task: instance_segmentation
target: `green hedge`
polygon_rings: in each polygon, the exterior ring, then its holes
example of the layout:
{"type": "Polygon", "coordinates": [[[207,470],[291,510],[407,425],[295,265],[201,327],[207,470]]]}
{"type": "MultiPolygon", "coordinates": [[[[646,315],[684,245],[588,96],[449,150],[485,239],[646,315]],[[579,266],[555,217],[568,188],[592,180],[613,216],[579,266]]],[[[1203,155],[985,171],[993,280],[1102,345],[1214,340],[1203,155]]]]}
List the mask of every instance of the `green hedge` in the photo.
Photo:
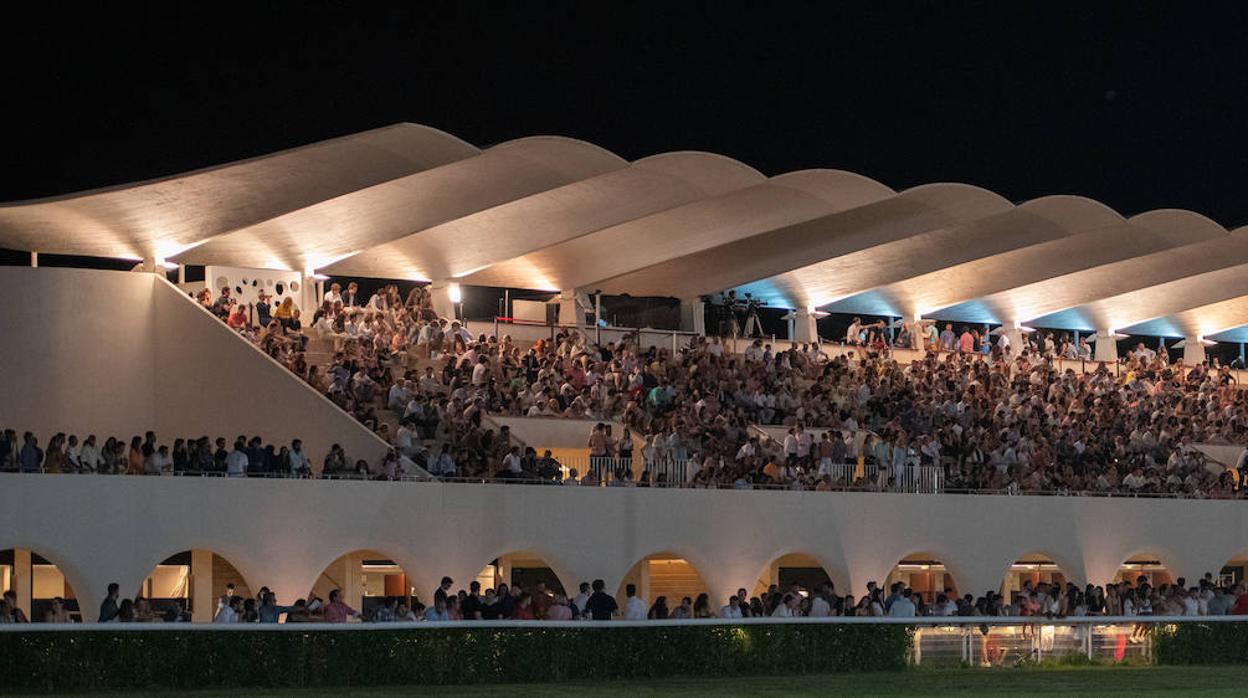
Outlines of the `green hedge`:
{"type": "Polygon", "coordinates": [[[1181,623],[1170,626],[1157,627],[1154,632],[1154,650],[1157,663],[1165,665],[1219,664],[1248,664],[1248,622],[1219,622],[1215,623],[1181,623]]]}
{"type": "Polygon", "coordinates": [[[770,625],[552,628],[477,628],[294,632],[254,631],[92,631],[0,633],[0,691],[41,691],[263,687],[372,686],[412,684],[439,685],[473,683],[774,674],[902,669],[906,664],[912,630],[900,625],[774,624],[770,625]]]}

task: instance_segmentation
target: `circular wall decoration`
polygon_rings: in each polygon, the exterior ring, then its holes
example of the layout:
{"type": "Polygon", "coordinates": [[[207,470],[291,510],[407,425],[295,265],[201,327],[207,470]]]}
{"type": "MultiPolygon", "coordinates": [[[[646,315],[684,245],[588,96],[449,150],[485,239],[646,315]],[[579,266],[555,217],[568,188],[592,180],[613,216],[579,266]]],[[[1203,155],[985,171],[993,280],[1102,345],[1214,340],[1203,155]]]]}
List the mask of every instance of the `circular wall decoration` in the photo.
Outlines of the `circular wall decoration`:
{"type": "Polygon", "coordinates": [[[276,294],[282,295],[284,291],[284,284],[280,281],[276,283],[275,288],[276,294]]]}
{"type": "Polygon", "coordinates": [[[289,282],[288,286],[291,293],[296,293],[299,289],[299,285],[297,281],[292,281],[289,282]]]}
{"type": "Polygon", "coordinates": [[[217,277],[213,290],[218,291],[222,288],[228,287],[231,285],[229,280],[226,276],[222,275],[222,276],[217,277]]]}

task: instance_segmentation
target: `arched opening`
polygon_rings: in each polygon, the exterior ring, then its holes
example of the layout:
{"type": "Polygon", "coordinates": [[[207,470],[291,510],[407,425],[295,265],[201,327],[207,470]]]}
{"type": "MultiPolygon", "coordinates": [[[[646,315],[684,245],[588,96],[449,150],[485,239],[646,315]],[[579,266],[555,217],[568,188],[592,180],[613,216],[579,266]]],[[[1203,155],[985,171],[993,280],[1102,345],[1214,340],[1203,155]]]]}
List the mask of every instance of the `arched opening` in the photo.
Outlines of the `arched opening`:
{"type": "MultiPolygon", "coordinates": [[[[532,592],[540,586],[551,594],[575,594],[575,588],[566,587],[552,567],[537,554],[529,552],[515,552],[500,556],[486,565],[476,577],[483,593],[488,589],[498,589],[500,585],[504,584],[513,589],[517,588],[532,592]]],[[[568,585],[576,584],[576,580],[568,580],[568,585]]]]}
{"type": "Polygon", "coordinates": [[[334,561],[319,575],[310,592],[309,603],[313,597],[319,598],[323,604],[328,603],[330,592],[336,589],[341,591],[341,600],[359,613],[363,619],[372,619],[392,600],[411,611],[417,601],[431,603],[433,590],[417,590],[412,585],[412,579],[404,569],[386,554],[371,550],[358,550],[341,556],[334,561]],[[427,600],[420,596],[422,591],[431,595],[427,600]]]}
{"type": "MultiPolygon", "coordinates": [[[[627,585],[632,584],[636,586],[638,596],[651,606],[660,597],[664,597],[669,611],[681,606],[683,599],[688,598],[692,604],[700,593],[709,593],[710,589],[695,566],[685,559],[670,553],[657,553],[646,557],[634,564],[621,580],[616,593],[617,602],[623,610],[627,598],[626,591],[627,585]]],[[[721,599],[710,599],[711,608],[716,611],[726,601],[721,599]]]]}
{"type": "Polygon", "coordinates": [[[1164,585],[1174,584],[1175,579],[1157,555],[1149,553],[1142,553],[1131,556],[1128,560],[1124,561],[1115,574],[1113,582],[1117,584],[1126,584],[1134,588],[1146,583],[1154,588],[1164,585]]]}
{"type": "Polygon", "coordinates": [[[1208,580],[1217,587],[1231,588],[1248,580],[1248,551],[1244,551],[1231,558],[1218,572],[1216,576],[1208,580]]]}
{"type": "Polygon", "coordinates": [[[0,550],[0,593],[12,593],[10,600],[16,603],[17,610],[32,622],[67,621],[82,622],[78,599],[72,587],[59,568],[52,561],[29,549],[17,548],[0,550]],[[57,599],[61,600],[60,606],[63,610],[55,608],[57,599]]]}
{"type": "Polygon", "coordinates": [[[893,584],[900,583],[909,588],[920,597],[925,604],[933,604],[942,593],[954,600],[959,592],[953,576],[942,561],[934,555],[926,553],[914,553],[903,558],[891,571],[884,586],[883,591],[886,597],[893,584]]]}
{"type": "Polygon", "coordinates": [[[236,568],[225,558],[210,550],[194,549],[177,553],[160,562],[144,580],[135,594],[136,612],[144,620],[211,622],[223,604],[233,595],[243,599],[254,598],[255,592],[236,568]]]}
{"type": "Polygon", "coordinates": [[[1064,586],[1068,578],[1066,574],[1050,556],[1042,553],[1032,553],[1021,557],[1012,564],[1007,572],[1002,584],[1001,593],[1005,602],[1015,604],[1020,591],[1037,588],[1043,585],[1052,586],[1064,586]]]}
{"type": "Polygon", "coordinates": [[[812,556],[800,553],[790,553],[775,559],[761,575],[750,592],[752,596],[761,596],[774,586],[779,592],[787,592],[795,587],[801,595],[808,596],[822,586],[833,582],[827,570],[812,556]]]}

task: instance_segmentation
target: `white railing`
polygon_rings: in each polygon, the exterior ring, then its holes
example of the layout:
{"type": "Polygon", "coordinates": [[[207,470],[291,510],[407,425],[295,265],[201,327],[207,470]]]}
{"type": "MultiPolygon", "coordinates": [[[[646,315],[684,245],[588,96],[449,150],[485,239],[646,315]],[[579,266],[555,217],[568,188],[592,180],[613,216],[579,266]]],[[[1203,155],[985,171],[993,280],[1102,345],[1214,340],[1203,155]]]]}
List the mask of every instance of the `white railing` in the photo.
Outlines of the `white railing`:
{"type": "Polygon", "coordinates": [[[894,491],[908,493],[920,493],[929,494],[940,493],[944,491],[944,473],[942,468],[934,466],[918,466],[904,465],[895,469],[893,473],[894,482],[893,487],[894,491]]]}

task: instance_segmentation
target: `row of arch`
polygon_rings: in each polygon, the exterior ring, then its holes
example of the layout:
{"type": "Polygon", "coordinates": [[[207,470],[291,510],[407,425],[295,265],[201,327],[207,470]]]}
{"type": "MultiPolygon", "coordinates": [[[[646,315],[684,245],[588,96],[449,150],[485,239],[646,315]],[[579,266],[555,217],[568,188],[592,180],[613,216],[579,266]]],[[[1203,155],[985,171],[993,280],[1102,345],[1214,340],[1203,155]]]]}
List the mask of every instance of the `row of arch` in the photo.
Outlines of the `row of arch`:
{"type": "MultiPolygon", "coordinates": [[[[605,580],[622,603],[627,585],[634,585],[647,604],[663,595],[671,606],[704,592],[725,595],[744,588],[749,595],[760,595],[774,585],[787,590],[793,583],[806,592],[832,582],[838,594],[856,596],[865,590],[852,588],[844,571],[828,567],[814,555],[793,552],[776,557],[751,579],[718,580],[715,571],[672,553],[662,552],[639,559],[619,580],[605,580]]],[[[123,598],[147,598],[159,616],[182,611],[199,623],[210,621],[227,591],[244,598],[252,597],[268,581],[251,577],[227,558],[208,549],[185,550],[160,560],[142,580],[118,580],[123,598]]],[[[348,604],[367,613],[389,597],[429,603],[436,588],[427,581],[441,579],[441,571],[407,569],[382,551],[356,550],[334,559],[299,593],[301,598],[327,598],[331,590],[340,589],[348,604]]],[[[1173,583],[1186,574],[1189,584],[1208,571],[1221,583],[1236,583],[1248,579],[1248,552],[1230,558],[1219,570],[1185,570],[1170,566],[1164,556],[1148,553],[1135,554],[1122,562],[1111,579],[1085,580],[1071,574],[1071,568],[1044,552],[1021,556],[1003,571],[998,590],[1008,597],[1025,583],[1135,582],[1141,576],[1154,585],[1173,583]]],[[[33,621],[43,620],[55,597],[63,598],[74,616],[92,620],[100,599],[79,599],[72,574],[35,550],[19,549],[0,550],[0,591],[15,591],[19,606],[33,621]]],[[[501,555],[482,566],[472,577],[455,579],[453,589],[465,589],[476,580],[483,590],[504,584],[530,589],[541,583],[551,592],[575,596],[579,583],[591,581],[572,576],[567,568],[538,552],[520,551],[501,555]]],[[[882,579],[871,579],[884,589],[899,581],[932,602],[940,592],[983,594],[987,590],[972,588],[957,566],[944,563],[939,556],[921,552],[903,556],[882,579]]],[[[279,598],[279,603],[292,603],[295,598],[279,598]]],[[[711,600],[717,608],[725,599],[711,600]]]]}

